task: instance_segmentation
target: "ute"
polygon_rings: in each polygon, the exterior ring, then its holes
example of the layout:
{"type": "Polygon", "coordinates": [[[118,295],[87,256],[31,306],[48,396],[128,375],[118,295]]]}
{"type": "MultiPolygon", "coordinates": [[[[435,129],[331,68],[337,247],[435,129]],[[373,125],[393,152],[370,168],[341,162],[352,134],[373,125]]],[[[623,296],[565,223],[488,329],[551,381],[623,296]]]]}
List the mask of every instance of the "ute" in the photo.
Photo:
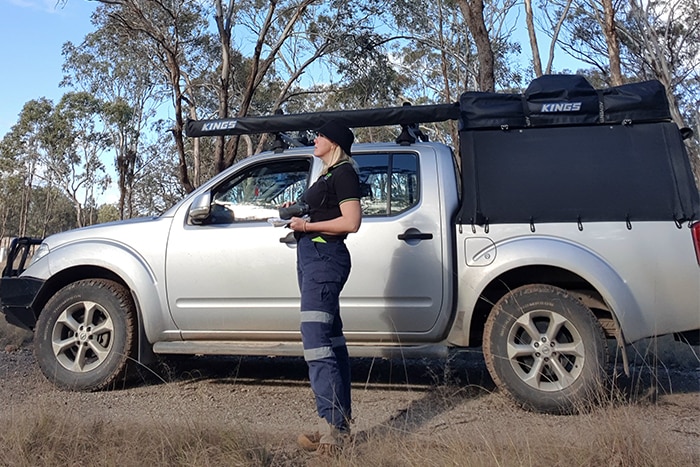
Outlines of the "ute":
{"type": "Polygon", "coordinates": [[[579,76],[546,76],[533,81],[524,94],[466,92],[456,104],[372,109],[188,122],[189,137],[263,133],[276,134],[274,150],[243,160],[210,180],[160,216],[101,225],[60,233],[44,239],[27,268],[9,265],[0,284],[0,303],[9,323],[34,330],[34,349],[43,374],[61,389],[94,390],[112,387],[125,376],[132,362],[149,363],[158,355],[302,355],[299,328],[299,296],[295,272],[295,238],[289,230],[269,224],[283,202],[296,200],[322,169],[303,138],[291,137],[333,118],[352,128],[395,124],[402,129],[395,142],[353,145],[362,185],[363,227],[346,241],[353,257],[353,270],[341,297],[345,334],[351,356],[440,358],[462,348],[482,348],[486,366],[500,390],[526,409],[549,413],[569,413],[587,405],[607,385],[610,353],[618,350],[626,366],[626,345],[645,338],[670,334],[696,341],[700,327],[700,203],[683,140],[690,133],[671,122],[663,86],[654,81],[596,90],[579,76]],[[419,124],[447,120],[459,121],[459,151],[428,141],[419,124]]]}

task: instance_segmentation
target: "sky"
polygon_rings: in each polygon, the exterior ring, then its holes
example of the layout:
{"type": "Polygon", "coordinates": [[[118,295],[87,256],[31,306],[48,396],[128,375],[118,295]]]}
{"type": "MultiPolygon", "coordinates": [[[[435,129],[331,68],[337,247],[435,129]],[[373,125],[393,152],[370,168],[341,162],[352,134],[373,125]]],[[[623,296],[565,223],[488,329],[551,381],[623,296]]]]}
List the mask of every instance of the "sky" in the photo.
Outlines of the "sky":
{"type": "Polygon", "coordinates": [[[27,101],[45,97],[56,103],[67,90],[59,87],[62,76],[63,57],[61,53],[62,45],[66,42],[80,43],[86,34],[92,31],[90,16],[98,4],[84,0],[68,0],[65,6],[57,5],[57,0],[0,0],[0,62],[3,71],[0,75],[0,138],[7,134],[18,119],[18,115],[27,101]]]}

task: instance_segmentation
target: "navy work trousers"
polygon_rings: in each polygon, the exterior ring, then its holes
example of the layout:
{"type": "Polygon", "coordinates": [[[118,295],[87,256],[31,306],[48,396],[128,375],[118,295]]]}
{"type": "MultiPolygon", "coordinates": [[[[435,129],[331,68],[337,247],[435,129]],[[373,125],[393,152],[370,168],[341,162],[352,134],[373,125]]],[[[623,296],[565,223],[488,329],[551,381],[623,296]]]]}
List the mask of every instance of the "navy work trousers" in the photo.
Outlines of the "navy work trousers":
{"type": "Polygon", "coordinates": [[[314,392],[318,414],[331,425],[343,431],[347,430],[348,422],[351,418],[351,380],[349,356],[343,332],[339,304],[339,295],[348,278],[351,266],[350,255],[343,241],[323,243],[315,242],[308,235],[299,239],[297,246],[297,271],[301,297],[301,332],[305,359],[308,365],[311,387],[314,392]]]}

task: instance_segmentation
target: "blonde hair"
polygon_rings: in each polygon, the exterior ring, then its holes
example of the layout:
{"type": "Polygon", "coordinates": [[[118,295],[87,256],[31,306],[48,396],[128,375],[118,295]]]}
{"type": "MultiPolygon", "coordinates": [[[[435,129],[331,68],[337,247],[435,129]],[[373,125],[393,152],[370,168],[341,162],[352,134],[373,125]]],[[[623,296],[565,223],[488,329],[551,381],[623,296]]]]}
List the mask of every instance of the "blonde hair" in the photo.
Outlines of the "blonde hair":
{"type": "Polygon", "coordinates": [[[330,167],[332,167],[337,164],[344,161],[352,161],[351,157],[343,151],[343,149],[337,144],[334,141],[335,146],[332,151],[330,159],[327,165],[324,165],[321,175],[325,175],[328,171],[330,167]]]}

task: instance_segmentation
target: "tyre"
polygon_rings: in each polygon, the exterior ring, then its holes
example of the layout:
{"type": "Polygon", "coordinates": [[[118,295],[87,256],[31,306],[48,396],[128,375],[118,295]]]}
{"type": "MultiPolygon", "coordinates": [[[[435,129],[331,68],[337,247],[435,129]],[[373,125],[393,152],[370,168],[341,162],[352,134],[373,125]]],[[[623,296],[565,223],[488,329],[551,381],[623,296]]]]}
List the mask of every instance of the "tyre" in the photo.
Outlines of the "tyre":
{"type": "Polygon", "coordinates": [[[113,281],[100,279],[89,279],[75,282],[59,290],[46,304],[37,321],[35,332],[35,352],[38,363],[44,375],[59,388],[72,390],[91,391],[107,388],[126,375],[127,363],[133,358],[136,345],[136,317],[134,304],[128,289],[113,281]]]}
{"type": "Polygon", "coordinates": [[[497,302],[487,320],[484,331],[484,357],[489,373],[500,390],[525,409],[552,414],[574,413],[587,410],[591,404],[599,401],[607,373],[608,352],[607,343],[602,327],[589,308],[563,290],[552,286],[538,284],[524,286],[510,292],[497,302]]]}

